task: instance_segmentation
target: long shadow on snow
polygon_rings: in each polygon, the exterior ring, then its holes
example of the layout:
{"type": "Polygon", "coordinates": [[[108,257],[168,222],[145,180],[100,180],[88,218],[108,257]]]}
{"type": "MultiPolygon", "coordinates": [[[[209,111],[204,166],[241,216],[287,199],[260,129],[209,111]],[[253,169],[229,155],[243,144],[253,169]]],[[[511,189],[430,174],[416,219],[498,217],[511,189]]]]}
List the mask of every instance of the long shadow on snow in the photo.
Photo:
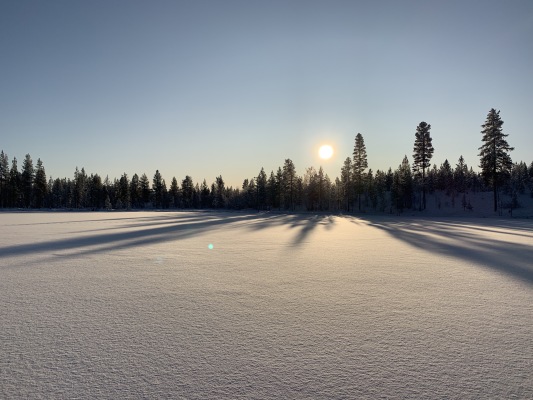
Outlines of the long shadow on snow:
{"type": "MultiPolygon", "coordinates": [[[[297,246],[303,243],[305,239],[316,226],[323,223],[325,219],[317,216],[283,215],[264,216],[266,214],[238,214],[237,213],[212,213],[208,218],[186,216],[170,218],[168,222],[163,222],[160,216],[154,216],[152,223],[145,221],[141,224],[137,224],[121,226],[122,230],[133,227],[137,229],[124,232],[100,233],[93,235],[19,245],[0,247],[0,257],[45,253],[49,254],[56,251],[77,250],[77,255],[101,253],[107,251],[133,247],[138,247],[165,242],[179,240],[198,235],[217,229],[231,229],[238,226],[255,230],[260,230],[279,225],[287,225],[292,229],[299,229],[291,245],[297,246]],[[138,229],[142,225],[146,229],[138,229]]],[[[89,230],[78,233],[95,232],[89,230]]],[[[104,231],[115,228],[103,228],[104,231]]]]}
{"type": "Polygon", "coordinates": [[[401,240],[416,248],[436,254],[450,256],[496,270],[533,285],[533,231],[525,225],[518,228],[522,232],[531,231],[531,235],[516,232],[517,236],[532,236],[532,244],[528,245],[501,240],[494,238],[489,240],[475,232],[477,231],[508,235],[513,233],[498,230],[498,229],[517,229],[513,224],[500,221],[493,223],[489,221],[432,220],[416,219],[411,221],[407,220],[393,220],[377,217],[366,217],[361,219],[371,226],[383,230],[396,239],[401,240]]]}

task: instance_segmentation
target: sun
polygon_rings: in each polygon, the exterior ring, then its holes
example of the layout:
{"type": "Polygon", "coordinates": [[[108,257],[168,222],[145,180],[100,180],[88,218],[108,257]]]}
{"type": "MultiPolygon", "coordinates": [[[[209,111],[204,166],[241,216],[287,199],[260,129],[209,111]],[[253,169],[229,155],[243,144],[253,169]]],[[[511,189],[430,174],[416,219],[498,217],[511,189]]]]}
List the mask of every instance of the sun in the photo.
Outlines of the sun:
{"type": "Polygon", "coordinates": [[[331,158],[333,154],[333,150],[332,146],[328,145],[322,145],[319,149],[319,154],[320,158],[326,160],[331,158]]]}

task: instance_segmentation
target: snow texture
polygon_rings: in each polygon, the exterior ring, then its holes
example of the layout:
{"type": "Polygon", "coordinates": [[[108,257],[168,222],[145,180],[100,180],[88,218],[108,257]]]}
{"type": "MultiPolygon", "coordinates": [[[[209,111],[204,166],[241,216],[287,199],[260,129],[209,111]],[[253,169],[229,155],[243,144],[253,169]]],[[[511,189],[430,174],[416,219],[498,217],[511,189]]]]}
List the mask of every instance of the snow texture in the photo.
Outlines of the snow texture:
{"type": "Polygon", "coordinates": [[[344,399],[387,398],[460,399],[533,398],[533,224],[531,220],[426,218],[380,216],[360,218],[346,216],[195,212],[51,213],[0,213],[0,399],[182,398],[187,399],[344,399]]]}

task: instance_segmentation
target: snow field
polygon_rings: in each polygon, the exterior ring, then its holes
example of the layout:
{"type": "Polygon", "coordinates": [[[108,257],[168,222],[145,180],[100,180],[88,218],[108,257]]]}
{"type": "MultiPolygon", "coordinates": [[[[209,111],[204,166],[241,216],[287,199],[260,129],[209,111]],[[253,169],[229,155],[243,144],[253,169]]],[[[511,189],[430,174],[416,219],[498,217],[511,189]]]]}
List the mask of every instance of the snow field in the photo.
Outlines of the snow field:
{"type": "Polygon", "coordinates": [[[130,213],[0,213],[0,398],[233,398],[349,399],[354,398],[533,398],[533,223],[527,220],[439,219],[295,215],[195,212],[134,212],[130,213]]]}

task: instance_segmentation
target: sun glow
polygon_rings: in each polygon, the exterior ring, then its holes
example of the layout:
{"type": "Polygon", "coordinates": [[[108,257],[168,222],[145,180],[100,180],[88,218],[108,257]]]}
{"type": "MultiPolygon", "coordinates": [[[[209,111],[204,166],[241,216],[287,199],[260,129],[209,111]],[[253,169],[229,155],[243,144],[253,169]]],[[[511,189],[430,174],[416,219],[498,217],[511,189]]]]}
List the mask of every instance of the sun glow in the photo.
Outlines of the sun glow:
{"type": "Polygon", "coordinates": [[[322,145],[319,150],[319,154],[320,158],[326,160],[331,158],[333,154],[333,150],[332,146],[328,145],[322,145]]]}

